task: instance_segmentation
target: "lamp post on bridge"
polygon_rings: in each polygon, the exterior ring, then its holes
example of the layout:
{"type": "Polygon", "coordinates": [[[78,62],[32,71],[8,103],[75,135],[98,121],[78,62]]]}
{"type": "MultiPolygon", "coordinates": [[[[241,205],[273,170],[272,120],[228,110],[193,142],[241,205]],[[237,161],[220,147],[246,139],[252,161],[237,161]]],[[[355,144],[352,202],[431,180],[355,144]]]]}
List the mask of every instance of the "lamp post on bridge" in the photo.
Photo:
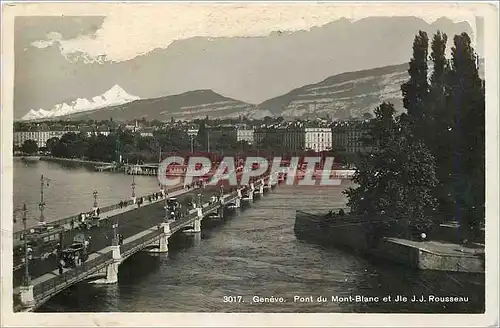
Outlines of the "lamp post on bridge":
{"type": "Polygon", "coordinates": [[[113,236],[112,245],[114,246],[118,245],[118,220],[112,225],[113,231],[113,236]]]}
{"type": "Polygon", "coordinates": [[[168,195],[167,188],[164,187],[162,183],[162,187],[165,193],[164,196],[164,202],[165,216],[165,220],[166,220],[170,219],[169,214],[170,214],[168,204],[168,200],[169,196],[168,195]]]}
{"type": "Polygon", "coordinates": [[[135,180],[135,176],[133,173],[132,178],[132,182],[131,186],[132,190],[132,199],[135,204],[135,198],[136,200],[135,193],[135,187],[136,185],[135,180]]]}
{"type": "Polygon", "coordinates": [[[25,267],[24,276],[23,282],[24,286],[29,286],[31,282],[31,278],[29,272],[29,252],[27,240],[28,240],[27,235],[27,208],[26,204],[23,204],[23,207],[19,209],[15,209],[13,219],[15,224],[17,222],[16,215],[19,212],[23,212],[22,222],[23,224],[23,235],[22,233],[24,244],[24,263],[25,267]]]}
{"type": "Polygon", "coordinates": [[[41,174],[40,184],[41,182],[40,199],[39,207],[40,211],[40,215],[39,224],[42,225],[46,224],[44,216],[44,211],[46,203],[45,204],[44,197],[44,187],[47,186],[48,188],[50,180],[42,175],[41,174]]]}
{"type": "Polygon", "coordinates": [[[194,153],[194,135],[190,135],[190,147],[191,153],[194,153]]]}

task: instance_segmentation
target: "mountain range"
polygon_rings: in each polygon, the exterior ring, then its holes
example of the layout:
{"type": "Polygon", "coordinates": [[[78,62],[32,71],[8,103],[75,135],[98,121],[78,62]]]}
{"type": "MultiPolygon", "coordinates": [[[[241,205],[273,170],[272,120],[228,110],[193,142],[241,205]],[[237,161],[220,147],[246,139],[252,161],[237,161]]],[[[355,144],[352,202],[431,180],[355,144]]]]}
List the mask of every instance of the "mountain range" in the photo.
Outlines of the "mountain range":
{"type": "Polygon", "coordinates": [[[21,120],[28,120],[45,119],[58,117],[81,113],[94,110],[127,103],[140,99],[140,98],[129,94],[118,85],[115,85],[101,95],[91,98],[93,99],[79,98],[71,102],[58,104],[49,110],[40,109],[38,110],[30,110],[21,120]]]}
{"type": "MultiPolygon", "coordinates": [[[[365,113],[370,113],[382,102],[387,101],[393,103],[399,112],[403,111],[400,85],[410,77],[407,72],[408,63],[365,70],[343,73],[329,77],[320,82],[297,88],[285,94],[265,101],[256,105],[223,96],[211,90],[197,90],[164,97],[144,99],[130,95],[120,87],[116,85],[102,95],[91,99],[78,99],[68,104],[57,105],[51,110],[30,111],[22,120],[45,119],[64,119],[103,120],[111,118],[118,121],[144,118],[148,120],[193,119],[208,116],[212,118],[235,118],[241,116],[252,118],[262,118],[266,116],[282,116],[286,118],[308,118],[329,116],[330,118],[343,119],[360,117],[365,113]]],[[[480,75],[484,79],[484,60],[480,60],[480,75]]]]}
{"type": "MultiPolygon", "coordinates": [[[[93,63],[78,59],[80,53],[70,58],[60,52],[62,45],[56,42],[44,48],[33,47],[33,43],[43,41],[56,32],[62,35],[63,40],[77,40],[82,36],[92,37],[102,26],[104,20],[93,17],[19,17],[16,21],[14,107],[14,117],[19,120],[32,109],[42,108],[46,110],[64,102],[71,106],[70,102],[78,98],[91,99],[118,84],[130,94],[145,99],[159,99],[169,96],[195,93],[194,98],[206,99],[202,102],[194,101],[171,108],[144,109],[145,115],[163,118],[168,115],[158,115],[153,112],[168,110],[177,115],[180,107],[227,101],[222,107],[235,101],[243,107],[237,110],[261,116],[267,108],[250,109],[244,104],[260,104],[274,98],[306,85],[310,86],[345,72],[352,72],[405,63],[412,56],[412,45],[415,35],[420,29],[431,35],[438,30],[445,32],[449,37],[449,47],[454,35],[466,32],[470,35],[477,35],[477,51],[481,54],[482,34],[476,22],[476,30],[466,21],[460,22],[445,18],[430,22],[417,17],[406,16],[368,17],[357,20],[339,19],[320,26],[295,30],[273,28],[269,33],[258,36],[245,36],[223,37],[210,34],[188,38],[180,37],[166,48],[158,48],[124,61],[101,61],[93,63]],[[217,93],[209,103],[207,93],[196,90],[212,90],[217,93]]],[[[140,113],[128,114],[128,110],[121,110],[129,116],[140,116],[140,113]]],[[[270,110],[279,112],[279,107],[270,106],[270,110]]],[[[96,115],[95,106],[87,114],[96,115]]],[[[226,111],[223,115],[237,115],[226,111]]]]}

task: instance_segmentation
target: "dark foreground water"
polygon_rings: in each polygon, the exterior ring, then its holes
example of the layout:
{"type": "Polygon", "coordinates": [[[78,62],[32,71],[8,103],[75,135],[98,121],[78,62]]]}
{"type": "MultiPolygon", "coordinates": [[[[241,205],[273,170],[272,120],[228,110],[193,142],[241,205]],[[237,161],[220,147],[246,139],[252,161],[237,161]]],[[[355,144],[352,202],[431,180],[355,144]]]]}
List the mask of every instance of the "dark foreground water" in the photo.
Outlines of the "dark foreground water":
{"type": "Polygon", "coordinates": [[[404,267],[383,262],[379,263],[334,249],[328,249],[298,241],[293,232],[295,209],[304,210],[339,206],[344,202],[340,192],[346,185],[341,187],[325,187],[321,189],[281,187],[216,228],[205,229],[200,236],[180,234],[170,238],[170,251],[167,255],[155,257],[142,253],[137,254],[120,265],[119,281],[118,285],[95,285],[83,283],[62,292],[40,308],[38,312],[137,312],[372,312],[452,312],[479,313],[484,312],[484,275],[462,274],[412,270],[404,267]],[[429,295],[468,297],[467,301],[451,303],[429,301],[429,295]],[[259,303],[253,296],[283,298],[279,303],[259,303]],[[294,302],[294,296],[312,297],[313,302],[294,302]],[[357,302],[356,297],[379,297],[379,301],[357,302]],[[332,301],[332,297],[353,296],[353,301],[332,301]],[[398,296],[408,297],[407,301],[394,302],[398,296]],[[424,297],[424,301],[410,302],[413,297],[424,297]],[[325,297],[325,302],[316,301],[319,296],[325,297]]]}

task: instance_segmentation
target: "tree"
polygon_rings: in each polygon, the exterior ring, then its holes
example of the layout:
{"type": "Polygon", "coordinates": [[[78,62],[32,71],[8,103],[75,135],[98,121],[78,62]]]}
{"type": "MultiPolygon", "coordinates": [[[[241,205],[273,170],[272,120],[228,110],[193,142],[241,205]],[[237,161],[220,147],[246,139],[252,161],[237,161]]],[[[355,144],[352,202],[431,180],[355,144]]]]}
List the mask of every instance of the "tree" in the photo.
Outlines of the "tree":
{"type": "Polygon", "coordinates": [[[430,89],[428,105],[429,107],[429,114],[426,121],[428,132],[426,141],[436,160],[436,174],[438,181],[438,185],[436,189],[436,195],[439,201],[440,209],[442,213],[451,213],[453,208],[452,192],[450,188],[451,184],[451,178],[450,169],[453,165],[452,142],[452,134],[450,129],[453,125],[453,120],[454,114],[451,106],[447,106],[447,85],[450,74],[449,62],[446,56],[447,35],[439,31],[434,35],[431,47],[431,58],[433,65],[433,70],[430,80],[430,89]]]}
{"type": "Polygon", "coordinates": [[[401,88],[403,99],[404,108],[406,108],[410,119],[412,119],[415,123],[412,127],[419,137],[425,135],[426,129],[424,122],[427,114],[426,111],[426,103],[429,91],[428,76],[428,66],[427,62],[428,58],[428,38],[427,33],[423,31],[419,31],[418,35],[416,35],[413,44],[413,57],[410,59],[408,72],[411,78],[406,82],[402,84],[401,88]]]}
{"type": "Polygon", "coordinates": [[[454,216],[460,223],[465,237],[478,235],[481,221],[484,220],[485,184],[485,98],[484,82],[480,78],[477,63],[477,57],[471,45],[471,40],[466,33],[454,36],[454,45],[452,49],[451,67],[448,82],[448,106],[453,107],[454,118],[452,127],[453,153],[453,184],[454,216]]]}
{"type": "Polygon", "coordinates": [[[28,139],[29,140],[25,140],[21,148],[22,152],[26,154],[31,155],[37,152],[38,150],[38,145],[34,140],[28,139]]]}
{"type": "Polygon", "coordinates": [[[372,113],[368,112],[366,112],[362,114],[362,118],[365,120],[369,120],[373,118],[373,117],[372,113]]]}
{"type": "Polygon", "coordinates": [[[358,186],[344,191],[348,198],[348,205],[353,213],[359,215],[365,215],[376,220],[381,218],[384,222],[383,226],[396,234],[408,237],[415,231],[428,231],[433,224],[432,215],[436,207],[436,201],[432,193],[436,183],[434,172],[434,158],[423,142],[419,141],[411,130],[412,119],[407,114],[395,119],[395,110],[392,104],[384,103],[375,110],[375,118],[370,121],[370,129],[364,142],[366,146],[373,149],[365,154],[361,154],[353,180],[358,186]]]}
{"type": "Polygon", "coordinates": [[[206,150],[208,147],[208,134],[206,128],[206,119],[202,121],[201,120],[199,127],[197,135],[196,140],[201,149],[202,150],[206,150]]]}

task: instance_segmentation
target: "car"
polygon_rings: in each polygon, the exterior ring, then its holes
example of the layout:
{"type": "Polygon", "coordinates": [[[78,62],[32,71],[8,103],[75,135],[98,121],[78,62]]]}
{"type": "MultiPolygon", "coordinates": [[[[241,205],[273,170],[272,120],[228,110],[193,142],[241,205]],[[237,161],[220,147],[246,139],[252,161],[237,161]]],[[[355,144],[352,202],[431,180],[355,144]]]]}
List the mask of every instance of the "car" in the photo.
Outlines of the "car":
{"type": "Polygon", "coordinates": [[[170,210],[175,210],[181,207],[179,202],[178,202],[177,198],[168,198],[167,201],[167,205],[170,210]]]}
{"type": "Polygon", "coordinates": [[[64,267],[68,268],[72,268],[77,266],[76,258],[81,259],[82,263],[86,261],[88,258],[88,253],[85,244],[80,242],[72,243],[69,247],[65,248],[62,252],[62,259],[64,262],[64,267]]]}

